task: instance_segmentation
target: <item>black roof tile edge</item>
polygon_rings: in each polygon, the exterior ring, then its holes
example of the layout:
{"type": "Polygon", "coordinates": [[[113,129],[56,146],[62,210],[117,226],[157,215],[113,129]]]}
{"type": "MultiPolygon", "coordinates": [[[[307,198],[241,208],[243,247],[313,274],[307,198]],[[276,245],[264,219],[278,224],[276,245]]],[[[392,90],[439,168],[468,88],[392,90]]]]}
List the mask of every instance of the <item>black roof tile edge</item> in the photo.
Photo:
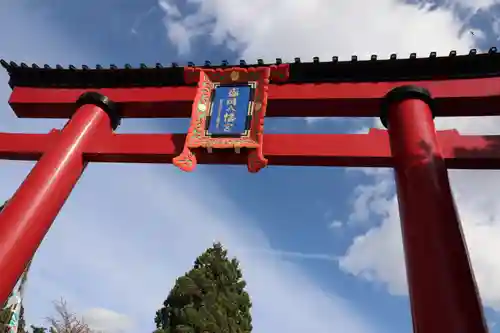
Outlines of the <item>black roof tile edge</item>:
{"type": "MultiPolygon", "coordinates": [[[[488,52],[479,54],[476,49],[471,49],[467,55],[457,55],[457,51],[451,51],[448,56],[438,57],[436,52],[431,52],[428,58],[418,58],[416,53],[411,53],[408,59],[398,59],[396,54],[391,54],[389,59],[378,60],[377,56],[373,55],[367,60],[360,60],[354,55],[348,61],[339,61],[338,57],[332,57],[331,61],[322,62],[319,57],[313,57],[312,62],[302,62],[301,58],[296,58],[290,64],[290,75],[288,83],[355,82],[377,82],[386,81],[448,79],[469,78],[500,76],[500,54],[494,46],[488,52]]],[[[142,64],[135,68],[129,64],[125,64],[122,69],[113,64],[106,68],[99,64],[92,68],[84,64],[79,68],[74,65],[69,65],[67,69],[58,64],[53,68],[46,64],[42,66],[34,64],[30,66],[25,63],[8,62],[0,59],[0,65],[6,69],[10,77],[9,84],[12,88],[16,86],[39,87],[84,88],[158,86],[184,86],[183,67],[176,62],[167,67],[157,62],[153,67],[142,64]]],[[[256,64],[247,64],[245,60],[240,60],[239,65],[229,65],[228,60],[223,60],[220,65],[213,65],[209,60],[199,67],[208,68],[241,67],[267,66],[284,63],[279,57],[274,64],[266,64],[262,59],[258,59],[256,64]]],[[[186,66],[196,66],[191,61],[186,66]]]]}

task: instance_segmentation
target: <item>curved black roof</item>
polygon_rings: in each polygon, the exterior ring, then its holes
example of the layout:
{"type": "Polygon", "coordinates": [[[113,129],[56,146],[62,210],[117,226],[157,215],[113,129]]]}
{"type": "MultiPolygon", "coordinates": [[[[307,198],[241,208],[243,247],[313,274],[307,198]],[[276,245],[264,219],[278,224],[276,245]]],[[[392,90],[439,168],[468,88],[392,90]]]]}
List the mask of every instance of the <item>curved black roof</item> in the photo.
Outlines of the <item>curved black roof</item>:
{"type": "MultiPolygon", "coordinates": [[[[444,57],[438,57],[434,51],[426,58],[418,58],[414,52],[406,59],[397,59],[396,54],[392,54],[389,59],[378,60],[376,55],[371,56],[371,60],[359,60],[353,55],[350,61],[339,61],[337,57],[333,57],[330,61],[320,61],[319,57],[314,57],[312,62],[302,62],[300,58],[295,58],[294,62],[290,64],[290,77],[286,83],[362,82],[401,81],[411,81],[441,79],[475,78],[482,77],[500,76],[500,54],[494,46],[486,53],[478,54],[475,48],[466,55],[457,55],[456,51],[451,51],[449,55],[444,57]]],[[[158,86],[184,86],[183,68],[174,63],[169,66],[164,66],[159,63],[153,66],[142,64],[136,69],[127,63],[122,69],[112,64],[106,68],[98,64],[94,69],[84,65],[79,68],[71,65],[67,68],[57,65],[53,68],[48,65],[39,66],[35,64],[29,66],[24,63],[18,64],[0,59],[0,64],[6,69],[10,76],[9,84],[12,88],[16,86],[35,87],[90,88],[137,87],[158,86]]],[[[218,68],[232,66],[226,61],[222,61],[220,65],[214,65],[207,61],[201,66],[208,68],[218,68]]],[[[259,59],[256,64],[247,64],[243,59],[238,66],[243,67],[262,66],[269,65],[259,59]]],[[[282,59],[276,59],[276,64],[282,64],[282,59]]],[[[196,66],[193,62],[187,66],[196,66]]]]}

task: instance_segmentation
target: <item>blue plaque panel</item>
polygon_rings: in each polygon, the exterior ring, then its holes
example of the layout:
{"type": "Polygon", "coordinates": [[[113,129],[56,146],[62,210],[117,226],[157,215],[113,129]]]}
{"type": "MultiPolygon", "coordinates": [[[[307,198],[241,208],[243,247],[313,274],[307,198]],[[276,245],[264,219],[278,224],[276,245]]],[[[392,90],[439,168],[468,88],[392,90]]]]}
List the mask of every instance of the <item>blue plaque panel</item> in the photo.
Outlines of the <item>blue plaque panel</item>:
{"type": "Polygon", "coordinates": [[[236,136],[242,136],[246,134],[247,130],[247,119],[249,111],[251,94],[251,87],[248,85],[234,85],[232,86],[220,86],[215,88],[213,101],[211,108],[211,116],[207,132],[209,135],[236,136]]]}

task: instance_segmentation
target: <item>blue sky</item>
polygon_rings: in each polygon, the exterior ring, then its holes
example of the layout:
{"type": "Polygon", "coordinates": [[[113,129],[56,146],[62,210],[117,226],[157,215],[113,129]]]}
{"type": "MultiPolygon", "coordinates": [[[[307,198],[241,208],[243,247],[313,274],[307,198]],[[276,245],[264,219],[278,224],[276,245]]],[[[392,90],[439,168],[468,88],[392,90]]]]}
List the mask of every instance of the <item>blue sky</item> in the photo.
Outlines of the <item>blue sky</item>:
{"type": "MultiPolygon", "coordinates": [[[[412,332],[392,176],[389,170],[347,170],[343,168],[270,167],[253,176],[240,166],[200,166],[193,174],[182,173],[171,165],[90,165],[39,250],[30,275],[25,304],[29,323],[43,323],[43,318],[51,313],[50,301],[64,296],[72,308],[94,325],[111,333],[152,332],[154,312],[161,305],[176,277],[188,270],[194,258],[215,240],[221,240],[241,261],[254,305],[255,333],[274,331],[299,332],[412,332]],[[222,212],[214,207],[226,206],[222,212]]],[[[0,27],[4,32],[0,45],[0,57],[20,62],[82,65],[193,62],[247,59],[303,58],[359,55],[362,59],[375,52],[381,59],[396,51],[403,58],[413,51],[424,57],[432,50],[445,55],[453,48],[464,54],[470,47],[486,48],[497,45],[499,8],[495,0],[430,2],[379,0],[376,5],[359,0],[346,1],[318,0],[311,1],[277,0],[271,5],[266,0],[192,0],[188,1],[152,0],[89,0],[82,2],[55,0],[6,0],[9,9],[0,11],[0,27]],[[359,6],[365,7],[367,13],[358,13],[359,6]]],[[[500,206],[491,199],[498,184],[491,180],[492,172],[452,172],[453,189],[459,205],[472,258],[492,332],[496,332],[500,308],[500,289],[495,282],[500,278],[500,266],[493,257],[498,247],[495,236],[500,236],[500,206]],[[474,195],[480,187],[485,196],[479,199],[474,195]]],[[[379,124],[376,119],[266,119],[266,133],[341,133],[362,131],[379,124]]],[[[9,93],[6,73],[0,73],[0,131],[44,132],[64,124],[64,120],[16,120],[6,103],[9,93]]],[[[33,166],[31,162],[0,161],[0,198],[8,198],[33,166]]],[[[118,132],[186,132],[188,120],[126,120],[118,132]]],[[[437,121],[440,128],[458,128],[465,133],[487,132],[498,134],[498,120],[448,119],[437,121]]]]}

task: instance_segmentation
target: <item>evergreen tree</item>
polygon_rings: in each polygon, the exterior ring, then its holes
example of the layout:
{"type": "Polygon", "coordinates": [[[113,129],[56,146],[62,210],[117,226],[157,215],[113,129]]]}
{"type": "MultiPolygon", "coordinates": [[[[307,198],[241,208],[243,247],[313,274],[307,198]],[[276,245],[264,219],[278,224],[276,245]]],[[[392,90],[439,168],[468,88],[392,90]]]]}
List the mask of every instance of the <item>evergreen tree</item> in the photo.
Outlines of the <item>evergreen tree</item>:
{"type": "Polygon", "coordinates": [[[38,327],[31,325],[32,333],[46,333],[47,331],[47,329],[42,327],[38,327]]]}
{"type": "MultiPolygon", "coordinates": [[[[3,308],[0,312],[0,332],[4,333],[1,331],[6,329],[9,323],[12,316],[12,311],[11,307],[7,307],[9,308],[3,308]]],[[[25,331],[24,307],[23,305],[22,305],[21,305],[18,322],[18,333],[24,333],[25,331]]]]}
{"type": "Polygon", "coordinates": [[[156,312],[155,322],[157,327],[156,333],[250,333],[252,329],[250,309],[251,305],[250,298],[245,289],[246,283],[242,278],[242,274],[237,259],[228,259],[227,252],[220,243],[216,243],[195,260],[194,267],[183,276],[178,278],[174,286],[163,304],[164,306],[156,312]]]}
{"type": "Polygon", "coordinates": [[[0,332],[2,332],[6,331],[7,327],[8,324],[11,318],[11,313],[12,315],[10,308],[4,308],[0,310],[0,332]]]}

